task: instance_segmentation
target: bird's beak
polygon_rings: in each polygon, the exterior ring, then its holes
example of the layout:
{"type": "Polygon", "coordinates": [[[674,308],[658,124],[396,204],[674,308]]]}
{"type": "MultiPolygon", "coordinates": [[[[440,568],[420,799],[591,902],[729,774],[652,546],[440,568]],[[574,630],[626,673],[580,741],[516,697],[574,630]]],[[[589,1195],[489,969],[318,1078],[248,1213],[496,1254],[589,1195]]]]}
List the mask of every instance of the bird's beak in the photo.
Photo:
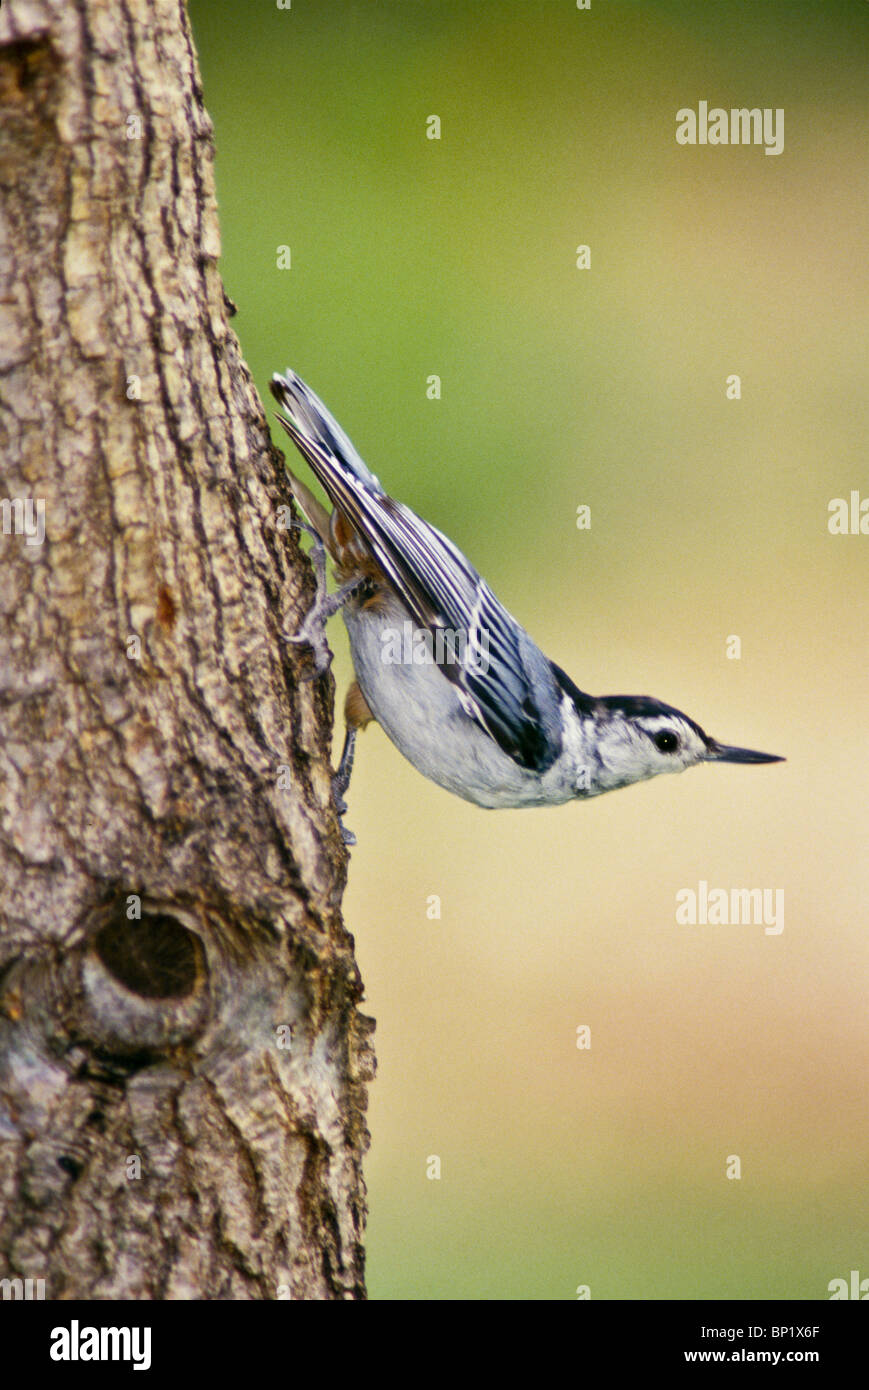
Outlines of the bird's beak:
{"type": "Polygon", "coordinates": [[[753,750],[719,744],[711,740],[706,760],[750,764],[772,763],[786,760],[782,757],[753,750]]]}

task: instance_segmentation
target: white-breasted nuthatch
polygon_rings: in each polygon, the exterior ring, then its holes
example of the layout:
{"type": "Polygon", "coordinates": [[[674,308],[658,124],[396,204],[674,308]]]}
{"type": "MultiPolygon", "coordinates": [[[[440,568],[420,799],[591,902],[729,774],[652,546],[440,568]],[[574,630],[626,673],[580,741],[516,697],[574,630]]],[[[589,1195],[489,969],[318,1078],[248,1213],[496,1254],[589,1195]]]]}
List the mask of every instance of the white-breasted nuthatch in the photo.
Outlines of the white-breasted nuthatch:
{"type": "Polygon", "coordinates": [[[593,696],[583,692],[541,652],[451,540],[387,495],[325,406],[294,372],[273,375],[271,391],[288,413],[276,416],[317,477],[334,508],[330,515],[304,484],[290,473],[294,495],[315,537],[314,558],[318,579],[318,598],[293,640],[311,644],[318,673],[331,659],[324,632],[324,621],[341,608],[347,628],[356,678],[347,694],[345,743],[334,784],[340,812],[351,772],[357,731],[374,718],[415,768],[440,786],[482,807],[501,808],[556,804],[601,794],[665,772],[678,772],[701,762],[768,763],[783,760],[775,755],[720,744],[684,713],[649,696],[593,696]],[[324,546],[332,558],[340,587],[334,595],[326,593],[324,546]]]}

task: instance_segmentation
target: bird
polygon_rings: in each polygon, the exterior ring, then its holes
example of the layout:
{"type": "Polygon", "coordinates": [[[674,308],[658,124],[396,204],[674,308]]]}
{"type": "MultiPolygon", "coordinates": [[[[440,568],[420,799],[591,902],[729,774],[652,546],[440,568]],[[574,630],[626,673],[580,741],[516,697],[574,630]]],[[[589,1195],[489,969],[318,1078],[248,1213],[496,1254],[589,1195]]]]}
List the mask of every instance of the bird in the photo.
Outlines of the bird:
{"type": "Polygon", "coordinates": [[[720,743],[681,710],[648,695],[592,695],[579,689],[565,672],[540,649],[450,538],[387,494],[326,406],[293,370],[272,375],[270,390],[282,409],[275,416],[318,480],[332,507],[331,513],[288,467],[291,490],[305,520],[295,523],[313,536],[312,557],[318,593],[298,631],[285,636],[312,649],[315,675],[326,670],[332,657],[325,634],[325,622],[340,610],[347,627],[355,677],[346,694],[344,746],[332,786],[346,844],[356,840],[343,821],[358,732],[374,720],[416,769],[439,786],[480,807],[491,809],[554,805],[591,798],[665,773],[676,773],[702,763],[764,764],[785,761],[780,756],[720,743]],[[332,559],[338,590],[327,591],[326,554],[332,559]]]}

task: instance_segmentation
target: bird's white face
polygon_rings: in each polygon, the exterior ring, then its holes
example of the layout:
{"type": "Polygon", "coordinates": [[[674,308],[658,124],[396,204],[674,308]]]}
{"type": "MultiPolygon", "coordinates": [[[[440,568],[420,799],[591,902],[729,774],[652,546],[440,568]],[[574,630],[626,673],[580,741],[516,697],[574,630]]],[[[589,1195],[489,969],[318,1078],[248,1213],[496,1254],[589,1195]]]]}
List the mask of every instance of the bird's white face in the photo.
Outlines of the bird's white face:
{"type": "Polygon", "coordinates": [[[600,764],[597,779],[599,791],[618,788],[665,773],[680,772],[701,762],[765,763],[780,761],[779,756],[722,744],[710,737],[694,722],[677,710],[644,697],[604,697],[600,703],[606,707],[606,715],[596,721],[596,754],[600,764]]]}
{"type": "Polygon", "coordinates": [[[642,759],[647,769],[641,776],[647,777],[668,772],[680,772],[710,758],[710,742],[697,727],[685,719],[670,714],[650,717],[642,717],[631,721],[638,736],[637,741],[642,759]]]}
{"type": "Polygon", "coordinates": [[[597,752],[600,759],[600,781],[603,789],[610,790],[665,773],[676,773],[716,756],[710,743],[697,727],[675,713],[613,717],[600,728],[597,752]]]}

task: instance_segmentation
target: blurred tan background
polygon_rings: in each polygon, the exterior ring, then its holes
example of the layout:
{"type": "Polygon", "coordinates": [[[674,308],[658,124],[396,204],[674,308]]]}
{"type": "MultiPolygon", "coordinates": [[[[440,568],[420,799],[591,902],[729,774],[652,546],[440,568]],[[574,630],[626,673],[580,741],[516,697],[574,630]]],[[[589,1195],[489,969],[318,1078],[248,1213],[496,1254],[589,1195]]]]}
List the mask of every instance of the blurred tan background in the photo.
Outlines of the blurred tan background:
{"type": "MultiPolygon", "coordinates": [[[[369,1281],[372,1298],[572,1298],[581,1284],[596,1298],[826,1298],[829,1280],[869,1269],[867,1062],[867,758],[869,754],[869,536],[831,536],[829,500],[869,491],[866,463],[866,5],[836,4],[563,3],[294,0],[290,11],[223,0],[191,0],[208,108],[216,124],[224,280],[240,309],[234,323],[265,400],[270,372],[291,364],[324,398],[389,491],[449,533],[541,645],[586,691],[650,693],[683,709],[721,740],[787,755],[780,767],[707,767],[557,810],[478,811],[421,779],[375,727],[361,738],[347,821],[357,835],[345,904],[376,1026],[379,1075],[371,1090],[369,1281]],[[711,105],[784,108],[784,149],[677,146],[676,110],[711,105]],[[677,925],[674,895],[704,879],[712,886],[784,889],[784,927],[677,925]],[[742,376],[742,400],[725,399],[728,374],[742,376]],[[442,400],[426,399],[428,375],[442,377],[442,400]],[[441,141],[425,138],[428,115],[441,116],[441,141]],[[591,269],[576,269],[576,246],[589,244],[591,269]],[[578,505],[591,506],[591,530],[576,529],[578,505]],[[577,1050],[576,1027],[591,1027],[591,1049],[577,1050]],[[741,637],[742,659],[726,659],[729,635],[741,637]],[[740,1156],[742,1178],[726,1178],[728,1155],[740,1156]],[[280,245],[291,246],[292,269],[276,268],[280,245]],[[425,1176],[430,1155],[441,1158],[441,1180],[425,1176]]],[[[340,700],[350,672],[341,621],[332,624],[340,700]]]]}

